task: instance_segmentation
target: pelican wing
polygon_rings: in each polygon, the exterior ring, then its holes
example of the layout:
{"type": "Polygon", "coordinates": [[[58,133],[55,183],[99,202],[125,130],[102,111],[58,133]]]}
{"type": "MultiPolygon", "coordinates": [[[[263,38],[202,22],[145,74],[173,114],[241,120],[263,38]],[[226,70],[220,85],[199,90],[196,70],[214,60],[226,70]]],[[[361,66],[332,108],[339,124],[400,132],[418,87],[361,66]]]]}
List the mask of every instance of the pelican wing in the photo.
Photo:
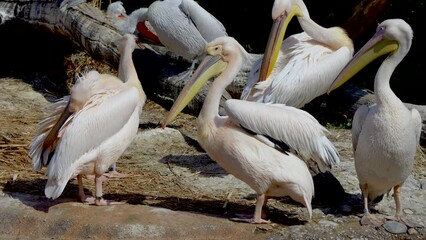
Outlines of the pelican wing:
{"type": "Polygon", "coordinates": [[[368,114],[371,109],[376,106],[375,104],[370,106],[364,105],[360,106],[355,113],[353,118],[352,125],[352,137],[353,151],[355,152],[357,147],[358,141],[359,136],[362,130],[363,125],[368,114]]]}
{"type": "Polygon", "coordinates": [[[343,47],[337,50],[333,50],[312,39],[307,33],[299,33],[291,36],[284,40],[276,66],[267,80],[258,83],[253,86],[252,99],[255,101],[281,103],[300,108],[317,97],[327,92],[331,84],[345,65],[352,57],[352,52],[350,49],[343,47]]]}
{"type": "Polygon", "coordinates": [[[70,96],[68,95],[54,103],[45,108],[45,112],[49,112],[51,114],[38,124],[38,128],[36,136],[33,139],[29,147],[29,156],[31,157],[34,171],[40,170],[43,166],[48,164],[49,158],[50,153],[54,151],[56,142],[58,139],[58,132],[61,127],[67,120],[71,114],[68,109],[70,101],[70,96]]]}
{"type": "Polygon", "coordinates": [[[209,42],[220,36],[227,36],[226,30],[222,23],[193,0],[183,0],[179,6],[182,12],[191,20],[198,30],[203,38],[208,42],[209,42]]]}
{"type": "Polygon", "coordinates": [[[340,162],[338,152],[326,136],[328,130],[321,125],[315,118],[305,111],[292,107],[286,106],[282,104],[268,104],[238,100],[228,100],[225,105],[225,109],[229,117],[236,123],[253,132],[284,143],[297,153],[298,155],[307,160],[312,159],[317,163],[321,171],[324,171],[331,168],[340,162]]]}
{"type": "Polygon", "coordinates": [[[411,108],[411,113],[412,117],[415,127],[416,142],[419,142],[420,140],[421,133],[422,127],[422,119],[420,114],[418,110],[414,108],[412,110],[411,108]]]}
{"type": "Polygon", "coordinates": [[[77,162],[80,157],[99,146],[103,142],[118,132],[128,121],[133,113],[134,113],[138,103],[138,91],[134,87],[120,91],[116,90],[111,90],[98,93],[92,96],[83,108],[73,116],[71,122],[64,127],[61,131],[63,131],[62,136],[58,143],[55,153],[51,160],[47,173],[50,179],[63,179],[67,182],[78,166],[85,163],[77,162]]]}
{"type": "Polygon", "coordinates": [[[258,80],[259,76],[259,74],[262,62],[262,58],[260,58],[254,62],[253,65],[250,70],[247,78],[247,82],[241,94],[240,99],[244,100],[248,100],[250,93],[251,89],[255,86],[258,80]]]}

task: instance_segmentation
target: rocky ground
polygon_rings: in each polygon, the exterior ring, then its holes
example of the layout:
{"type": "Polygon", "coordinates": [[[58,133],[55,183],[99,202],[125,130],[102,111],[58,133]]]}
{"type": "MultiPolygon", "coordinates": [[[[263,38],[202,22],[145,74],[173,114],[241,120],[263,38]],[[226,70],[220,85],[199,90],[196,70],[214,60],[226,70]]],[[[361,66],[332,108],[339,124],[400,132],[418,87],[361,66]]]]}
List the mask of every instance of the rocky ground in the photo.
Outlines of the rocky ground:
{"type": "MultiPolygon", "coordinates": [[[[158,127],[167,110],[154,102],[148,101],[144,109],[137,137],[117,163],[119,171],[131,175],[127,178],[109,181],[104,184],[105,198],[127,202],[123,205],[104,207],[87,206],[77,202],[77,180],[71,180],[60,198],[55,201],[47,201],[43,195],[46,178],[42,172],[34,173],[27,154],[28,146],[35,132],[37,123],[45,116],[42,110],[53,99],[51,95],[35,91],[32,86],[18,79],[4,78],[0,81],[0,190],[0,238],[12,239],[16,238],[33,239],[58,238],[93,238],[97,239],[114,238],[138,238],[231,239],[426,239],[426,232],[424,228],[409,229],[399,234],[391,234],[383,226],[378,228],[359,225],[362,208],[360,193],[353,163],[350,130],[331,128],[330,138],[341,153],[341,164],[325,180],[320,180],[313,203],[313,219],[308,221],[306,208],[288,198],[274,198],[269,200],[267,214],[272,223],[268,225],[254,225],[227,220],[239,213],[252,213],[254,209],[254,193],[247,185],[228,174],[205,154],[196,141],[195,117],[183,113],[166,130],[158,127]]],[[[426,166],[424,156],[419,153],[413,173],[404,186],[402,193],[402,203],[405,207],[405,214],[410,218],[426,225],[426,166]]],[[[394,214],[394,200],[389,195],[374,208],[382,216],[394,214]]],[[[85,179],[86,193],[92,194],[95,188],[91,179],[85,179]]]]}

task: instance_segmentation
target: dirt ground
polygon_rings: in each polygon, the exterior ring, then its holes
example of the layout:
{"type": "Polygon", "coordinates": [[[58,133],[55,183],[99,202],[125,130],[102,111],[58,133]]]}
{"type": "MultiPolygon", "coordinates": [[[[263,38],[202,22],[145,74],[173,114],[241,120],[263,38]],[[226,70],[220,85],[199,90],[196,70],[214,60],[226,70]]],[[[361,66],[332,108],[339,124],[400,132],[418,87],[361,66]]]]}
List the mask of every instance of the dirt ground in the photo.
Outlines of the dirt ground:
{"type": "MultiPolygon", "coordinates": [[[[125,201],[131,205],[146,205],[181,211],[206,214],[228,221],[228,217],[235,217],[237,213],[252,213],[254,209],[254,192],[243,183],[227,173],[207,156],[196,141],[195,117],[187,114],[181,114],[175,122],[163,131],[158,125],[168,111],[156,103],[148,100],[141,118],[138,136],[129,148],[117,162],[118,171],[131,175],[127,178],[109,181],[104,184],[104,198],[125,201]]],[[[336,170],[336,178],[341,181],[345,192],[345,201],[337,203],[317,200],[313,202],[314,213],[312,221],[307,221],[306,209],[288,198],[274,198],[269,201],[267,211],[272,224],[259,226],[255,229],[277,238],[310,239],[381,239],[385,238],[398,239],[426,239],[425,229],[417,229],[413,232],[398,235],[390,234],[383,228],[361,227],[359,221],[362,211],[361,200],[353,168],[347,167],[353,165],[350,135],[350,130],[332,128],[330,138],[335,144],[341,154],[342,168],[336,170]]],[[[54,97],[46,91],[35,91],[32,85],[25,83],[20,79],[2,78],[0,82],[0,189],[5,192],[20,193],[43,197],[46,178],[43,171],[38,173],[33,172],[28,154],[28,146],[35,133],[37,125],[44,116],[43,109],[54,97]]],[[[414,170],[413,180],[426,179],[426,168],[424,155],[419,154],[414,170]]],[[[77,201],[77,181],[71,179],[60,198],[73,198],[77,201]]],[[[378,206],[382,214],[392,214],[393,199],[389,198],[378,206]]],[[[87,194],[93,193],[94,185],[92,179],[84,179],[87,194]]],[[[413,199],[413,205],[419,204],[419,212],[426,208],[423,197],[413,199]]],[[[426,221],[424,212],[415,216],[422,221],[426,221]]],[[[415,192],[424,196],[425,189],[415,192]]],[[[332,198],[335,193],[331,192],[328,199],[332,198]]]]}

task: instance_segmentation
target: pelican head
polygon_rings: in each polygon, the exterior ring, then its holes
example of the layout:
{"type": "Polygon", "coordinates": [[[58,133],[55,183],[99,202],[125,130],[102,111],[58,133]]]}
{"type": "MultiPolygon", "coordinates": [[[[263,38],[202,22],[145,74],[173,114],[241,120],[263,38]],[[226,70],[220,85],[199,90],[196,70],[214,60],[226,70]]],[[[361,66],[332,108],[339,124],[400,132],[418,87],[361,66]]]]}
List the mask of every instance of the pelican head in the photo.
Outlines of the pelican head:
{"type": "Polygon", "coordinates": [[[271,73],[277,60],[278,56],[284,37],[287,27],[291,20],[294,16],[301,17],[309,17],[309,14],[305,4],[302,0],[275,0],[272,10],[272,14],[273,24],[269,36],[263,59],[259,76],[259,81],[263,81],[267,79],[271,73]]]}
{"type": "Polygon", "coordinates": [[[122,18],[122,19],[126,18],[126,11],[124,7],[122,2],[121,1],[117,1],[110,4],[107,9],[107,15],[114,17],[122,18]]]}
{"type": "Polygon", "coordinates": [[[207,55],[200,64],[193,76],[188,82],[181,92],[165,120],[162,125],[163,128],[174,119],[195,96],[201,89],[204,84],[210,79],[224,72],[227,67],[229,62],[234,61],[242,54],[239,54],[241,46],[234,38],[225,36],[217,38],[208,44],[206,50],[207,55]]]}
{"type": "Polygon", "coordinates": [[[399,54],[404,55],[399,58],[399,61],[406,55],[410,48],[413,35],[413,32],[411,28],[404,20],[398,19],[390,19],[379,24],[374,35],[354,56],[351,60],[342,70],[332,84],[328,92],[330,92],[343,84],[363,68],[374,60],[383,55],[389,54],[389,57],[399,54]]]}

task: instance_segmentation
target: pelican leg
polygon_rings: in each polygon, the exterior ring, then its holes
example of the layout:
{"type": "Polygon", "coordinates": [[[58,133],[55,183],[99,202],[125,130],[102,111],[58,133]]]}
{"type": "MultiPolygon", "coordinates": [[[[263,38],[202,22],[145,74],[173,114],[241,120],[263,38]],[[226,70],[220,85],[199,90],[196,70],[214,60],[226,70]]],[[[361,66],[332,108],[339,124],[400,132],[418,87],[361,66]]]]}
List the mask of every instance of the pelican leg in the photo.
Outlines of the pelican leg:
{"type": "Polygon", "coordinates": [[[403,214],[403,212],[402,207],[400,199],[400,189],[401,189],[400,185],[396,185],[395,187],[394,185],[394,193],[393,195],[396,206],[396,212],[395,217],[397,218],[401,218],[403,214]]]}
{"type": "MultiPolygon", "coordinates": [[[[109,179],[120,178],[124,178],[129,177],[129,174],[118,173],[115,162],[110,168],[109,171],[103,174],[106,178],[103,180],[105,181],[109,179]]],[[[91,175],[90,175],[85,176],[89,179],[95,179],[95,176],[91,175]]]]}
{"type": "Polygon", "coordinates": [[[387,216],[386,219],[391,220],[398,221],[402,222],[409,227],[422,227],[424,226],[412,220],[407,219],[404,215],[403,212],[403,208],[401,203],[400,198],[401,185],[395,185],[393,189],[394,192],[393,195],[396,207],[396,211],[395,216],[387,216]]]}
{"type": "Polygon", "coordinates": [[[368,199],[368,184],[363,184],[362,186],[361,184],[361,189],[363,197],[364,203],[364,214],[360,221],[361,225],[373,225],[377,227],[382,225],[384,222],[384,220],[377,217],[369,212],[368,199]]]}
{"type": "Polygon", "coordinates": [[[79,193],[78,194],[81,202],[88,204],[95,204],[95,198],[91,197],[87,197],[84,192],[82,177],[83,176],[79,174],[78,176],[77,174],[78,185],[78,189],[79,193]]]}
{"type": "Polygon", "coordinates": [[[271,223],[269,222],[271,221],[262,219],[262,210],[267,201],[267,196],[266,198],[265,194],[262,194],[257,196],[257,200],[256,205],[254,217],[251,223],[257,223],[255,224],[266,223],[271,223]]]}
{"type": "Polygon", "coordinates": [[[234,221],[252,223],[258,223],[256,224],[265,223],[271,223],[269,222],[271,221],[262,219],[267,216],[266,215],[262,210],[264,206],[265,208],[267,201],[267,196],[264,195],[266,194],[262,194],[257,196],[257,198],[255,212],[254,216],[252,215],[248,216],[245,214],[237,214],[238,218],[231,218],[230,220],[234,221]]]}
{"type": "Polygon", "coordinates": [[[117,201],[107,200],[103,199],[102,183],[106,178],[106,177],[100,174],[96,174],[95,177],[96,195],[95,203],[94,204],[98,206],[102,206],[113,205],[123,204],[126,202],[115,202],[117,201]]]}

